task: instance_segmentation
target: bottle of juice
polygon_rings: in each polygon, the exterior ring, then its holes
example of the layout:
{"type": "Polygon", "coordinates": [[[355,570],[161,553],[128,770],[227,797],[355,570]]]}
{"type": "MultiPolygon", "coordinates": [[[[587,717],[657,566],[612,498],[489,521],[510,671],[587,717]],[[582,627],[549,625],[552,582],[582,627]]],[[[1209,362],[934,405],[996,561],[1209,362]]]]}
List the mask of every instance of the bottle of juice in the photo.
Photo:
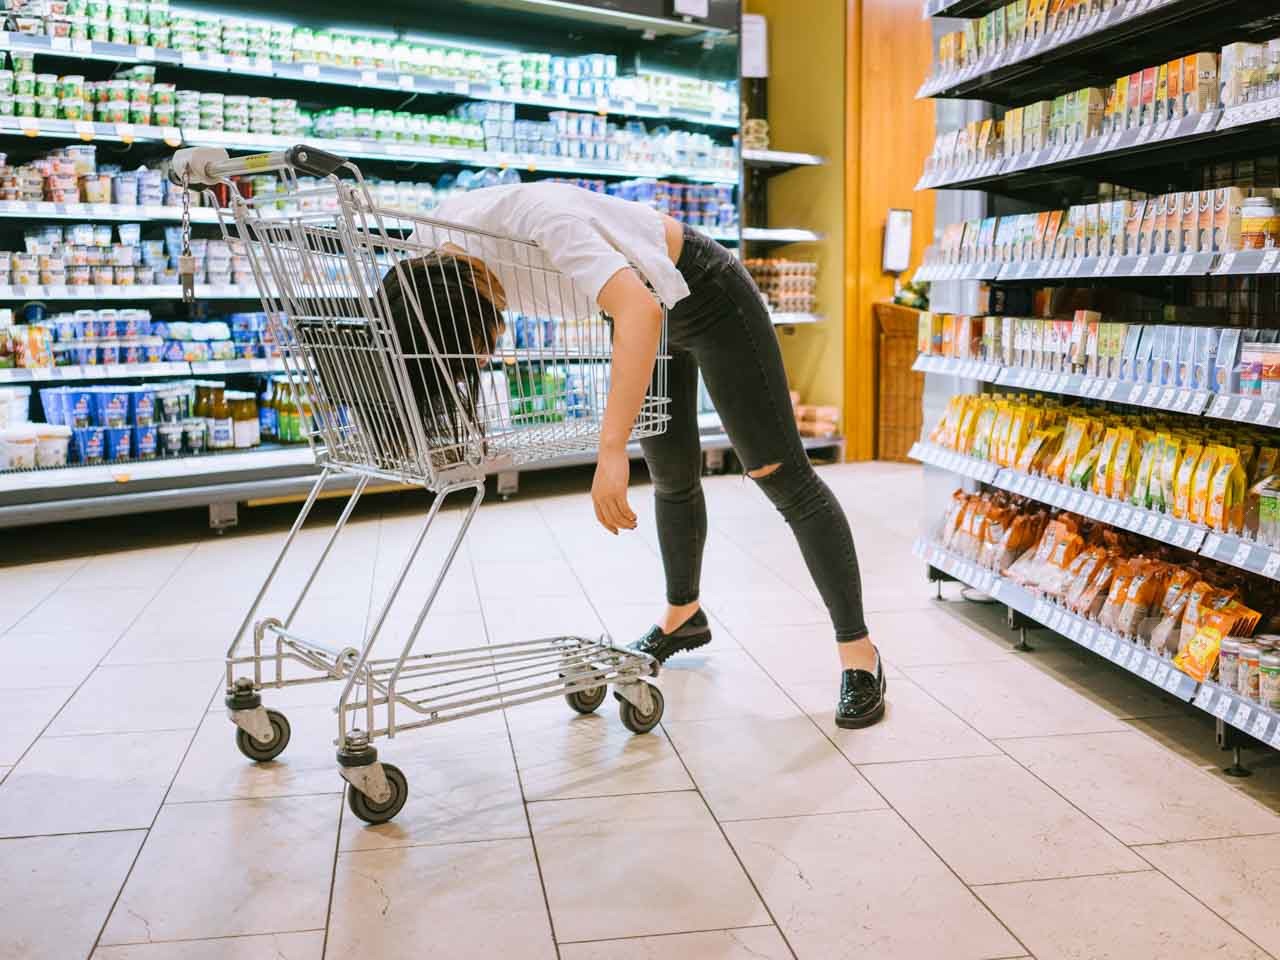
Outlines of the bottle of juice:
{"type": "Polygon", "coordinates": [[[220,384],[211,388],[212,399],[210,406],[210,414],[208,438],[209,447],[213,449],[228,449],[234,447],[234,426],[231,408],[226,397],[225,385],[220,384]]]}
{"type": "Polygon", "coordinates": [[[277,434],[277,409],[275,405],[274,388],[274,381],[267,377],[258,404],[259,432],[262,441],[266,442],[275,441],[277,434]]]}
{"type": "Polygon", "coordinates": [[[277,392],[284,391],[279,406],[279,424],[278,428],[281,441],[287,443],[296,443],[302,440],[300,425],[300,410],[296,400],[293,384],[287,380],[277,381],[277,392]]]}

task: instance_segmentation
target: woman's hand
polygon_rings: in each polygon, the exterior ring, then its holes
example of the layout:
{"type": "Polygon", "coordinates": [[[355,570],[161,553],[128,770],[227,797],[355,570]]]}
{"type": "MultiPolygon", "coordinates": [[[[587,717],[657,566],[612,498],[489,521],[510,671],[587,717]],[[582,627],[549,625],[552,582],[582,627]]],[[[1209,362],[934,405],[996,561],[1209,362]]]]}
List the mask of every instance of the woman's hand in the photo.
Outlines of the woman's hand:
{"type": "Polygon", "coordinates": [[[628,502],[627,495],[629,481],[630,463],[626,448],[622,447],[600,448],[591,491],[596,517],[600,524],[616,536],[621,529],[636,529],[637,519],[628,502]]]}

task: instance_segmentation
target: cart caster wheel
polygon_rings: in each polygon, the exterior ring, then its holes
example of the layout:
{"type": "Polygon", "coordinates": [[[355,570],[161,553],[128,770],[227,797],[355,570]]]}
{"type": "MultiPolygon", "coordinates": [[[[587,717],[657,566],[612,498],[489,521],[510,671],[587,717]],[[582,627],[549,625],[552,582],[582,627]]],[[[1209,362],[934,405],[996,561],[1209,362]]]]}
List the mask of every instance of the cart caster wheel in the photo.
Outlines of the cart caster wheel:
{"type": "Polygon", "coordinates": [[[237,747],[246,757],[256,762],[265,762],[272,761],[282,753],[290,742],[291,730],[288,720],[282,713],[268,709],[267,714],[272,730],[272,738],[264,742],[256,739],[243,729],[237,729],[236,738],[237,747]]]}
{"type": "Polygon", "coordinates": [[[570,707],[582,714],[591,714],[604,702],[608,688],[602,684],[601,686],[579,690],[565,695],[566,700],[570,707]]]}
{"type": "Polygon", "coordinates": [[[379,824],[388,822],[398,814],[408,797],[407,779],[398,767],[384,762],[383,769],[392,794],[385,803],[378,804],[352,786],[347,786],[347,800],[349,808],[355,816],[369,824],[379,824]]]}
{"type": "Polygon", "coordinates": [[[664,701],[660,690],[655,686],[650,685],[649,691],[653,699],[653,706],[649,714],[643,714],[630,702],[619,697],[620,703],[619,709],[621,721],[627,729],[636,734],[642,734],[650,732],[661,721],[664,710],[664,701]]]}

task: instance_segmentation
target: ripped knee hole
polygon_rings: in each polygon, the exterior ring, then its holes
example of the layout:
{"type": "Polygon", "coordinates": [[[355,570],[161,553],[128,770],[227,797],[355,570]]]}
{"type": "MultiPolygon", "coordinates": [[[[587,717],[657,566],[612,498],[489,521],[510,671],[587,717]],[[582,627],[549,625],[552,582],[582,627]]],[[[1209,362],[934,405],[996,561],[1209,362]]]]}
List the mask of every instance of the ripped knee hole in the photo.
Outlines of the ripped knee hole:
{"type": "Polygon", "coordinates": [[[780,469],[782,465],[779,461],[778,463],[774,463],[755,469],[748,471],[748,476],[754,479],[761,479],[770,476],[780,469]]]}

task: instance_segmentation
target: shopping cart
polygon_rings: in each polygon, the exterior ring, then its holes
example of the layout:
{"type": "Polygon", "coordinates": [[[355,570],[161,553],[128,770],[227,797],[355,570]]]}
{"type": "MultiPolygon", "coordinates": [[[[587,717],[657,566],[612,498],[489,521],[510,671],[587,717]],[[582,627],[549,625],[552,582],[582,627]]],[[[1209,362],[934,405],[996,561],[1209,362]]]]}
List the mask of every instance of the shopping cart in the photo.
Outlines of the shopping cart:
{"type": "MultiPolygon", "coordinates": [[[[171,176],[187,188],[213,191],[221,228],[235,255],[248,257],[294,390],[310,412],[309,439],[321,471],[226,655],[226,701],[239,749],[253,761],[271,761],[287,747],[291,733],[284,714],[262,706],[261,689],[341,680],[337,706],[337,760],[352,813],[371,824],[391,820],[406,802],[408,781],[397,767],[379,760],[373,741],[410,730],[561,695],[580,714],[597,710],[612,684],[624,725],[638,734],[652,730],[664,714],[655,659],[600,640],[566,636],[442,652],[415,653],[415,644],[484,495],[486,473],[596,449],[607,395],[611,339],[607,321],[569,278],[553,269],[533,243],[378,207],[354,163],[309,147],[297,146],[284,151],[232,159],[223,150],[182,150],[174,157],[171,176]],[[363,493],[372,479],[424,487],[435,496],[366,635],[347,643],[301,636],[291,626],[363,493]],[[280,618],[257,614],[322,490],[340,474],[356,478],[352,492],[291,608],[280,618]],[[413,623],[391,657],[372,654],[442,505],[455,494],[467,494],[466,510],[413,623]],[[231,178],[276,173],[278,180],[254,176],[252,195],[231,178]]],[[[668,420],[665,352],[661,349],[650,390],[633,431],[636,438],[662,433],[668,420]]],[[[196,279],[184,209],[181,272],[188,299],[196,279]]]]}

